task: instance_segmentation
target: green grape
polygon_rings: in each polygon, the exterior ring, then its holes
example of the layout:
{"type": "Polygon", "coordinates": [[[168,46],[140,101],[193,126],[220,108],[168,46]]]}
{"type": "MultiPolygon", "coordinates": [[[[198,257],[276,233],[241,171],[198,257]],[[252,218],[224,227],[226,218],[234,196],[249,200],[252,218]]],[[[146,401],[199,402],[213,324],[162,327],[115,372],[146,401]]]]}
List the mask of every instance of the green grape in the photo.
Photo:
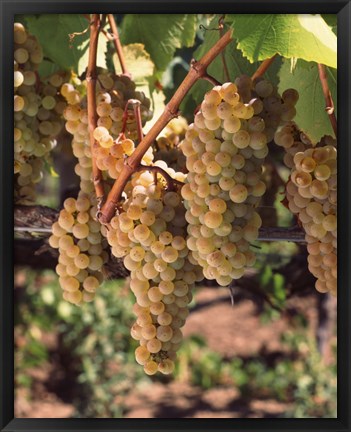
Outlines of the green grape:
{"type": "MultiPolygon", "coordinates": [[[[187,134],[180,146],[187,160],[187,183],[181,188],[186,210],[185,217],[188,223],[188,230],[187,246],[190,250],[193,261],[201,265],[204,275],[210,279],[216,279],[220,285],[226,286],[234,279],[241,277],[246,266],[253,266],[255,259],[255,255],[248,252],[249,242],[256,241],[261,220],[253,210],[257,205],[266,188],[265,183],[261,180],[263,160],[268,152],[267,142],[272,139],[272,132],[267,133],[267,126],[276,129],[279,123],[273,126],[273,118],[269,119],[263,109],[264,105],[252,92],[256,85],[264,100],[271,98],[270,103],[266,102],[266,106],[275,107],[278,117],[278,105],[281,109],[282,102],[273,95],[273,87],[267,82],[257,82],[253,85],[250,78],[243,76],[234,83],[227,83],[214,89],[205,95],[200,111],[195,115],[194,124],[189,126],[191,133],[187,134]]],[[[179,290],[179,297],[176,301],[180,307],[188,294],[179,290]]]]}
{"type": "Polygon", "coordinates": [[[307,242],[308,258],[308,267],[310,271],[317,279],[315,286],[317,291],[324,293],[329,292],[336,296],[337,284],[336,264],[337,266],[336,241],[337,218],[336,213],[336,198],[332,200],[332,194],[337,189],[329,190],[329,182],[333,184],[337,174],[330,169],[329,162],[335,160],[336,155],[335,148],[331,151],[326,147],[311,148],[309,140],[304,138],[304,143],[302,139],[294,143],[295,148],[301,150],[294,153],[291,179],[286,186],[286,194],[290,209],[297,215],[305,231],[305,238],[307,242]],[[297,184],[297,188],[292,186],[297,184]]]}
{"type": "Polygon", "coordinates": [[[158,370],[158,366],[156,362],[154,361],[148,361],[144,366],[144,372],[148,375],[152,375],[156,374],[157,370],[158,370]]]}

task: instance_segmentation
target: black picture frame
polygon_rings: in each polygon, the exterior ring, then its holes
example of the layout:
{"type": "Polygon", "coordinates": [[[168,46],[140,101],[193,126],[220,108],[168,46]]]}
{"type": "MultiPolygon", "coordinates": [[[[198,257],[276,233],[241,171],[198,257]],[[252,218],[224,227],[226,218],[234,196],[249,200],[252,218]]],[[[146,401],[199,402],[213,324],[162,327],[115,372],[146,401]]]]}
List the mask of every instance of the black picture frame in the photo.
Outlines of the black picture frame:
{"type": "Polygon", "coordinates": [[[339,0],[300,0],[272,1],[231,0],[191,2],[187,0],[154,0],[149,2],[141,0],[106,1],[94,2],[88,0],[26,1],[0,0],[1,62],[0,75],[1,85],[0,108],[1,121],[0,168],[0,302],[1,306],[0,349],[1,362],[0,379],[0,430],[5,432],[20,431],[36,432],[41,431],[101,431],[200,431],[204,430],[287,431],[351,431],[351,381],[350,377],[351,355],[351,322],[350,279],[351,211],[351,177],[349,173],[351,166],[351,111],[350,107],[351,95],[351,1],[339,0]],[[14,356],[13,241],[13,167],[12,127],[13,121],[12,64],[13,30],[14,14],[64,13],[186,13],[210,13],[218,11],[232,13],[326,13],[337,14],[338,20],[338,189],[338,313],[337,321],[338,327],[338,412],[337,419],[30,419],[14,418],[14,356]]]}

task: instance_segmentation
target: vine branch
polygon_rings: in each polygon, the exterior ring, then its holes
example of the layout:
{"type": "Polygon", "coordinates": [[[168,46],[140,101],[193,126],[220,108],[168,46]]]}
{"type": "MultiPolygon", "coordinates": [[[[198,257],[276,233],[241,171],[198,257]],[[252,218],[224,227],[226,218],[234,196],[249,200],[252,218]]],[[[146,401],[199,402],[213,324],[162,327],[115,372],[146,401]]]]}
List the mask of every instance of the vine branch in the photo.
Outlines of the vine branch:
{"type": "Polygon", "coordinates": [[[88,126],[92,158],[92,163],[93,181],[98,202],[101,202],[104,196],[104,189],[102,173],[96,163],[95,152],[95,148],[98,148],[98,144],[94,138],[93,134],[97,124],[96,101],[96,76],[97,78],[96,65],[99,33],[100,29],[100,14],[93,14],[93,18],[90,27],[90,35],[89,54],[86,78],[87,82],[87,102],[88,122],[88,126]]]}
{"type": "Polygon", "coordinates": [[[122,71],[123,74],[128,76],[131,77],[131,75],[128,70],[126,64],[122,46],[120,40],[118,31],[116,23],[113,14],[108,14],[107,16],[111,30],[113,37],[112,39],[114,44],[119,61],[122,71]]]}
{"type": "Polygon", "coordinates": [[[194,84],[199,79],[206,75],[206,71],[208,66],[216,57],[232,40],[232,29],[225,33],[223,37],[198,61],[192,62],[191,67],[187,75],[165,108],[161,115],[139,144],[131,156],[127,159],[124,167],[109,194],[106,201],[102,207],[99,217],[100,222],[106,224],[110,221],[114,214],[120,197],[129,178],[141,162],[143,156],[156,138],[170,120],[178,115],[178,109],[180,104],[189,90],[194,84]]]}
{"type": "MultiPolygon", "coordinates": [[[[48,207],[37,205],[30,206],[22,205],[16,205],[14,208],[14,229],[16,232],[39,233],[50,235],[51,233],[51,226],[58,219],[59,211],[48,207]]],[[[289,241],[297,243],[305,243],[305,234],[302,228],[296,225],[292,227],[260,227],[259,232],[258,241],[289,241]]],[[[147,170],[159,173],[167,179],[168,178],[174,183],[183,184],[169,176],[161,167],[153,166],[146,166],[140,165],[137,170],[147,170]]]]}
{"type": "MultiPolygon", "coordinates": [[[[29,266],[36,269],[51,269],[55,270],[58,260],[58,251],[50,247],[47,242],[47,238],[51,233],[51,225],[58,219],[58,211],[47,207],[39,206],[14,206],[14,218],[16,233],[15,237],[14,260],[15,265],[29,266]],[[40,237],[31,235],[30,232],[37,233],[39,229],[42,234],[40,237]],[[26,228],[27,234],[23,233],[26,228]],[[20,227],[22,232],[18,233],[20,227]]],[[[288,298],[290,298],[296,295],[300,292],[305,292],[306,287],[312,287],[313,283],[313,276],[304,269],[302,262],[306,262],[305,251],[300,255],[295,255],[291,262],[278,270],[289,280],[288,287],[294,287],[293,291],[289,290],[288,298]]],[[[246,271],[245,277],[236,281],[235,286],[235,293],[236,301],[240,299],[242,295],[246,296],[249,292],[252,299],[266,297],[262,295],[262,291],[257,283],[256,273],[251,269],[246,271]]],[[[130,272],[124,267],[123,259],[118,259],[111,256],[104,266],[104,274],[108,279],[127,278],[130,272]]],[[[259,238],[266,235],[269,231],[281,231],[282,236],[291,235],[291,229],[281,228],[261,227],[259,231],[259,238]]],[[[200,286],[217,286],[211,281],[203,281],[200,286]]],[[[301,229],[297,228],[295,237],[300,229],[300,238],[303,239],[304,235],[301,229]]]]}
{"type": "Polygon", "coordinates": [[[335,114],[333,99],[332,98],[328,83],[326,69],[324,65],[322,64],[318,64],[319,79],[320,79],[326,106],[325,109],[329,117],[331,125],[333,129],[336,139],[337,137],[337,120],[335,114]]]}
{"type": "Polygon", "coordinates": [[[252,81],[257,78],[263,76],[264,74],[268,69],[274,61],[277,56],[277,54],[276,54],[270,58],[267,59],[262,62],[256,71],[251,77],[252,81]]]}

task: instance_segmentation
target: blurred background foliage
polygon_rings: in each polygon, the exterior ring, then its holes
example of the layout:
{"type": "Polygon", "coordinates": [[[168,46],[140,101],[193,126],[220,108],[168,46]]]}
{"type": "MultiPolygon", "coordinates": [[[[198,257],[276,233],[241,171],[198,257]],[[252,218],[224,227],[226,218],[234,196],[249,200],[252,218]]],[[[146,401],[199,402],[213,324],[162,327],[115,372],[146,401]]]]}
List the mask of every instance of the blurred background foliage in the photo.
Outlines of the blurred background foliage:
{"type": "MultiPolygon", "coordinates": [[[[281,352],[275,357],[260,353],[256,356],[228,358],[210,348],[201,334],[187,337],[181,349],[174,377],[147,378],[134,360],[135,341],[130,337],[130,328],[133,318],[131,310],[133,299],[126,281],[118,280],[105,282],[95,302],[78,308],[63,301],[56,274],[51,271],[36,272],[18,267],[16,271],[16,314],[15,337],[16,344],[15,363],[16,388],[24,391],[27,399],[35,398],[35,370],[51,366],[46,378],[47,390],[55,392],[65,401],[70,401],[73,417],[122,417],[128,408],[125,404],[124,397],[135,389],[149,386],[152,393],[152,384],[158,381],[165,383],[172,381],[184,383],[207,390],[224,386],[238,388],[240,399],[246,401],[253,399],[270,399],[289,404],[290,409],[281,415],[288,418],[317,417],[336,417],[336,347],[334,338],[332,362],[325,366],[317,347],[315,337],[309,333],[307,319],[298,313],[293,319],[292,328],[281,336],[281,352]]],[[[279,306],[284,308],[284,281],[273,277],[271,267],[267,265],[260,278],[272,289],[272,295],[279,306]]],[[[260,316],[261,323],[279,318],[280,313],[268,306],[260,316]]],[[[196,308],[196,300],[191,307],[196,308]]]]}

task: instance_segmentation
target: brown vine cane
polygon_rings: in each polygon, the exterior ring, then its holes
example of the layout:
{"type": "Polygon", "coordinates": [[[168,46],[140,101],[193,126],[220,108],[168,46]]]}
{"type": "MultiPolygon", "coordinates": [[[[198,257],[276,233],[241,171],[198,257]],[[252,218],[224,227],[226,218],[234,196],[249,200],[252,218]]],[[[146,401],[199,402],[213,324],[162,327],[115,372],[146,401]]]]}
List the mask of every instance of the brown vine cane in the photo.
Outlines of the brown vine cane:
{"type": "Polygon", "coordinates": [[[143,139],[130,157],[126,161],[124,168],[109,193],[106,201],[102,207],[99,217],[101,223],[106,224],[110,221],[116,211],[116,207],[125,186],[129,178],[138,166],[143,156],[147,150],[152,144],[158,135],[171,119],[178,115],[178,109],[180,104],[189,90],[194,84],[199,79],[207,76],[207,67],[215,58],[232,40],[232,34],[233,30],[229,30],[200,60],[192,63],[190,70],[161,115],[154,125],[143,139]]]}

